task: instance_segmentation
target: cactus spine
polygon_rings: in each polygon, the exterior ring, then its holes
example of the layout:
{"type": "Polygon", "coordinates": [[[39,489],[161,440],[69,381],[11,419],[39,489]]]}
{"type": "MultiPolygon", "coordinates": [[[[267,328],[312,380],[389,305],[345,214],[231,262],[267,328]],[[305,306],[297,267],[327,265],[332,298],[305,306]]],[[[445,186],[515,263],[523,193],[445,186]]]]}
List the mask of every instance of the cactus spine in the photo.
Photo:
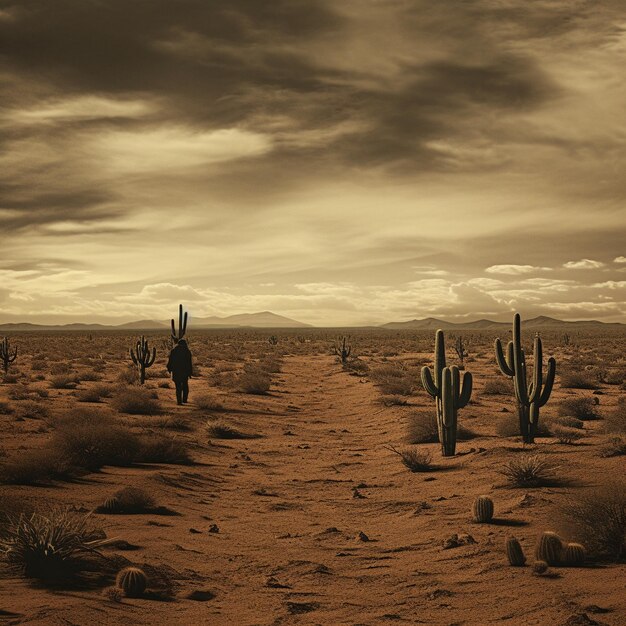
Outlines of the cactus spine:
{"type": "Polygon", "coordinates": [[[537,561],[544,561],[549,565],[557,565],[561,561],[563,549],[563,544],[561,539],[555,532],[545,531],[540,537],[536,546],[535,554],[537,561]]]}
{"type": "Polygon", "coordinates": [[[442,456],[454,456],[456,445],[458,410],[466,406],[471,396],[472,388],[472,375],[468,372],[464,372],[462,386],[458,366],[446,367],[445,340],[443,330],[437,330],[435,341],[435,352],[434,375],[427,366],[423,367],[421,373],[422,383],[425,389],[436,401],[437,421],[439,438],[442,448],[442,456]]]}
{"type": "Polygon", "coordinates": [[[480,523],[488,523],[493,519],[494,511],[494,507],[493,500],[487,496],[480,496],[474,501],[472,509],[474,520],[480,523]]]}
{"type": "Polygon", "coordinates": [[[567,543],[564,549],[562,559],[564,564],[574,566],[582,565],[584,563],[586,555],[586,549],[581,543],[567,543]]]}
{"type": "Polygon", "coordinates": [[[14,348],[13,354],[11,354],[10,346],[8,337],[5,336],[2,342],[0,342],[0,360],[2,360],[3,364],[4,373],[7,374],[9,367],[9,365],[15,361],[17,357],[17,347],[14,348]]]}
{"type": "Polygon", "coordinates": [[[135,598],[140,597],[144,592],[147,586],[147,576],[140,568],[132,567],[128,567],[121,570],[116,577],[116,586],[123,590],[125,596],[135,598]]]}
{"type": "Polygon", "coordinates": [[[188,317],[188,313],[183,311],[183,306],[181,303],[179,306],[179,317],[178,332],[176,331],[175,320],[171,318],[171,335],[174,345],[184,337],[186,330],[188,317]]]}
{"type": "Polygon", "coordinates": [[[511,566],[519,567],[524,566],[526,562],[526,558],[524,554],[519,540],[514,537],[509,537],[506,541],[506,548],[507,558],[511,566]]]}
{"type": "Polygon", "coordinates": [[[503,374],[514,379],[515,394],[517,399],[520,428],[520,433],[525,443],[534,443],[534,439],[538,425],[540,408],[544,406],[549,399],[554,382],[556,370],[556,361],[552,356],[548,360],[548,369],[544,380],[542,372],[542,339],[537,335],[534,341],[534,368],[532,380],[528,385],[527,368],[524,351],[521,344],[521,320],[520,315],[516,313],[514,317],[512,341],[509,341],[505,356],[500,338],[495,341],[496,359],[499,367],[503,374]]]}
{"type": "Polygon", "coordinates": [[[146,369],[153,365],[156,357],[156,348],[152,348],[152,353],[144,336],[141,336],[140,340],[138,340],[134,349],[130,348],[130,355],[133,362],[138,369],[140,376],[140,384],[144,384],[145,381],[146,369]]]}
{"type": "Polygon", "coordinates": [[[340,356],[342,364],[346,363],[351,353],[351,346],[346,346],[346,337],[343,337],[341,347],[339,347],[336,342],[334,346],[334,351],[335,355],[340,356]]]}

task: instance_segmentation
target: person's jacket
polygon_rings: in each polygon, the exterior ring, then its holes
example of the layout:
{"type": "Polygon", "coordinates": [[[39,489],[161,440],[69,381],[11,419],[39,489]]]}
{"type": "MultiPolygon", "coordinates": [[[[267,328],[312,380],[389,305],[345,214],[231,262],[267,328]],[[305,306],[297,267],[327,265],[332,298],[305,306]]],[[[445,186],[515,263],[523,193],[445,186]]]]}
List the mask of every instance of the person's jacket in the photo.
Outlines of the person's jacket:
{"type": "Polygon", "coordinates": [[[181,341],[171,350],[167,365],[167,370],[171,373],[174,380],[186,379],[192,376],[192,356],[186,342],[181,341]]]}

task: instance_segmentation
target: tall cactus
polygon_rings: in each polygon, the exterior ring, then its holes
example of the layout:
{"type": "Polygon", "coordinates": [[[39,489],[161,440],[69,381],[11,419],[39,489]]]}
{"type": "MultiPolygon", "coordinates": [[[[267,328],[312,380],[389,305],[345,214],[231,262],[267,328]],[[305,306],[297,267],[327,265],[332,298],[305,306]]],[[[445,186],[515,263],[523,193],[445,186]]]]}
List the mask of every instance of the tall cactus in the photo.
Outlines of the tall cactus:
{"type": "Polygon", "coordinates": [[[130,348],[130,355],[133,362],[138,369],[140,376],[140,384],[144,384],[145,381],[146,369],[153,365],[156,357],[156,348],[152,348],[152,353],[144,336],[141,336],[141,339],[137,341],[135,348],[130,348]]]}
{"type": "Polygon", "coordinates": [[[422,384],[427,392],[436,400],[437,422],[438,432],[443,456],[454,456],[456,445],[458,414],[458,409],[465,407],[470,400],[472,389],[472,375],[468,372],[464,372],[462,384],[458,366],[446,367],[444,331],[438,329],[435,340],[435,353],[434,376],[428,367],[423,367],[421,373],[422,384]]]}
{"type": "Polygon", "coordinates": [[[548,360],[548,367],[545,379],[543,375],[543,366],[542,343],[541,338],[537,335],[534,340],[534,367],[532,380],[529,384],[525,354],[521,344],[521,316],[516,312],[513,323],[513,338],[508,343],[505,356],[500,338],[495,339],[495,350],[498,366],[504,375],[513,378],[515,394],[517,400],[520,430],[524,443],[533,443],[538,427],[540,408],[546,404],[550,397],[554,382],[556,370],[556,361],[552,356],[548,360]]]}
{"type": "Polygon", "coordinates": [[[6,374],[8,371],[9,365],[15,361],[17,357],[18,352],[16,346],[12,354],[11,353],[10,346],[8,337],[5,336],[2,342],[0,342],[0,359],[3,364],[4,373],[6,374]]]}
{"type": "Polygon", "coordinates": [[[175,344],[183,338],[185,334],[187,325],[188,313],[183,311],[183,306],[181,303],[179,306],[179,315],[178,334],[176,331],[175,320],[171,318],[171,333],[172,339],[175,344]]]}
{"type": "Polygon", "coordinates": [[[344,336],[340,348],[335,342],[334,347],[334,351],[335,355],[339,356],[343,364],[347,363],[347,361],[351,353],[351,346],[346,347],[346,337],[344,336]]]}

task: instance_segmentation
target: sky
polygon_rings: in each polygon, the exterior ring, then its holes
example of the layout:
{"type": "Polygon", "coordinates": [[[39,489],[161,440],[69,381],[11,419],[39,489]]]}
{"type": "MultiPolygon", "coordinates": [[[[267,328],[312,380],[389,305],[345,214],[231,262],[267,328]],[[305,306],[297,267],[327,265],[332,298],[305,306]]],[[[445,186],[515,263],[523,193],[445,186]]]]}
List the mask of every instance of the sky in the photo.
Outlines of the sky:
{"type": "Polygon", "coordinates": [[[626,322],[626,4],[621,0],[445,0],[271,0],[0,0],[0,322],[121,322],[172,317],[181,301],[194,317],[270,311],[322,326],[373,324],[434,316],[456,322],[482,318],[508,320],[514,310],[524,315],[626,322]]]}

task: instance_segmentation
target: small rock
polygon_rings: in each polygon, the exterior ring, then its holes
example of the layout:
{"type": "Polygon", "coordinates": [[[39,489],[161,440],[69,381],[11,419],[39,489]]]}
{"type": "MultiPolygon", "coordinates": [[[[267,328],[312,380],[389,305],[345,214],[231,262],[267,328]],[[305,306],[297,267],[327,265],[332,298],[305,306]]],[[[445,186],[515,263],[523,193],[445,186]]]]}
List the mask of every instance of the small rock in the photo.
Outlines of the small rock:
{"type": "Polygon", "coordinates": [[[594,614],[603,614],[611,612],[611,609],[610,609],[596,605],[591,604],[593,605],[588,605],[584,607],[584,611],[594,614]]]}
{"type": "Polygon", "coordinates": [[[365,542],[369,542],[370,540],[370,538],[362,531],[360,531],[358,535],[358,539],[361,541],[365,542]]]}
{"type": "Polygon", "coordinates": [[[269,577],[266,582],[265,586],[269,588],[285,589],[289,589],[292,588],[288,585],[283,584],[278,581],[275,577],[269,577]]]}
{"type": "Polygon", "coordinates": [[[310,612],[316,610],[319,606],[319,604],[315,602],[288,602],[286,603],[289,613],[294,614],[300,614],[310,612]]]}
{"type": "Polygon", "coordinates": [[[189,532],[193,534],[201,534],[201,531],[194,528],[189,528],[189,532]]]}
{"type": "Polygon", "coordinates": [[[352,488],[353,493],[352,497],[356,499],[365,499],[366,497],[355,487],[352,488]]]}
{"type": "Polygon", "coordinates": [[[564,626],[592,626],[596,625],[600,626],[604,624],[603,622],[600,622],[591,618],[585,613],[581,613],[577,614],[573,614],[564,622],[564,626]]]}
{"type": "Polygon", "coordinates": [[[186,598],[190,600],[199,601],[208,601],[214,598],[216,596],[213,592],[205,590],[195,590],[187,594],[186,598]]]}
{"type": "Polygon", "coordinates": [[[426,594],[428,599],[433,600],[443,597],[450,597],[454,595],[454,593],[448,590],[438,588],[426,594]]]}
{"type": "Polygon", "coordinates": [[[208,532],[211,533],[219,533],[220,531],[220,530],[217,524],[213,524],[209,527],[208,532]]]}
{"type": "Polygon", "coordinates": [[[465,545],[469,545],[478,543],[471,535],[467,534],[454,534],[443,540],[442,545],[443,549],[449,549],[459,547],[465,545]]]}

